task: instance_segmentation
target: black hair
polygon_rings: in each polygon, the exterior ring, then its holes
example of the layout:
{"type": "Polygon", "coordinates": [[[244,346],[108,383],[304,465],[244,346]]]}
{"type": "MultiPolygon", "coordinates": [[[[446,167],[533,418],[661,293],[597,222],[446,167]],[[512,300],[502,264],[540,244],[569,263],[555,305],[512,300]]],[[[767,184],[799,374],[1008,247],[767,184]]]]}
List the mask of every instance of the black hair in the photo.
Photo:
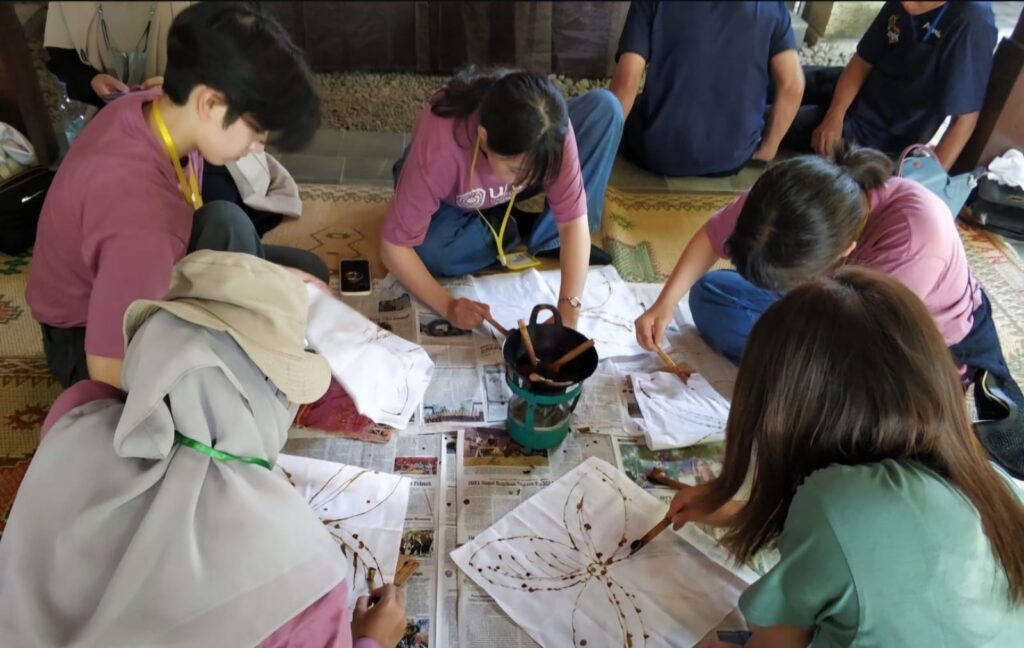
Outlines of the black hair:
{"type": "MultiPolygon", "coordinates": [[[[554,85],[546,76],[532,72],[501,69],[482,70],[472,66],[462,70],[447,82],[431,99],[431,111],[436,115],[462,121],[479,108],[481,125],[487,132],[487,147],[497,154],[506,156],[525,155],[523,176],[517,180],[520,184],[529,185],[557,178],[561,167],[565,139],[568,133],[569,121],[565,100],[554,85]]],[[[475,135],[471,135],[470,142],[475,141],[475,135]]]]}
{"type": "Polygon", "coordinates": [[[883,153],[869,149],[843,149],[836,154],[836,162],[832,163],[819,156],[808,155],[785,160],[770,167],[753,185],[726,246],[730,259],[741,275],[756,286],[771,290],[785,290],[825,272],[839,261],[842,254],[862,233],[867,217],[866,191],[883,186],[893,171],[893,164],[883,153]]]}
{"type": "Polygon", "coordinates": [[[270,132],[270,141],[283,150],[295,150],[308,143],[320,125],[320,104],[312,75],[302,53],[275,19],[248,5],[237,3],[205,1],[193,4],[176,16],[168,33],[166,70],[164,74],[163,91],[174,104],[183,105],[195,86],[205,85],[223,94],[226,102],[225,128],[243,115],[262,130],[270,132]]]}

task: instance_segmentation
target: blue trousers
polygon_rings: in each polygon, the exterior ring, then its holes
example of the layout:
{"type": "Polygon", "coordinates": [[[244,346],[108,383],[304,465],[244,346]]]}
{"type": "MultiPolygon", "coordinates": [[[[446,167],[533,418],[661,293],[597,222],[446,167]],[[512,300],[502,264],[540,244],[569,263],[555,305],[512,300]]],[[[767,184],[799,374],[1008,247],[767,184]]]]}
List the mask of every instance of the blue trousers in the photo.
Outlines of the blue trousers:
{"type": "MultiPolygon", "coordinates": [[[[949,348],[953,361],[967,367],[966,379],[975,386],[975,400],[981,421],[974,426],[983,445],[993,458],[1018,478],[1024,478],[1024,396],[1007,366],[991,313],[991,305],[986,294],[982,290],[982,301],[973,314],[972,328],[963,340],[949,348]],[[998,404],[986,397],[981,385],[983,372],[987,372],[986,388],[998,398],[998,404]]],[[[708,272],[690,291],[689,303],[694,321],[702,336],[709,345],[738,365],[749,333],[762,313],[783,295],[756,287],[733,270],[708,272]]]]}
{"type": "MultiPolygon", "coordinates": [[[[575,133],[583,181],[587,197],[587,210],[590,229],[595,232],[600,226],[605,192],[622,132],[623,120],[621,106],[613,94],[603,89],[597,89],[568,101],[568,115],[575,133]]],[[[433,276],[458,276],[482,270],[496,265],[497,247],[492,234],[476,212],[467,212],[456,206],[443,203],[432,216],[425,239],[415,250],[433,276]]],[[[538,217],[526,243],[528,250],[533,253],[555,250],[560,244],[556,221],[549,205],[545,204],[544,212],[538,217]]],[[[506,253],[523,241],[514,220],[510,219],[502,242],[506,253]]],[[[498,232],[507,204],[483,210],[484,215],[498,232]]],[[[525,200],[543,190],[542,186],[533,186],[522,191],[517,198],[525,200]]],[[[393,166],[393,175],[396,183],[408,149],[393,166]]]]}

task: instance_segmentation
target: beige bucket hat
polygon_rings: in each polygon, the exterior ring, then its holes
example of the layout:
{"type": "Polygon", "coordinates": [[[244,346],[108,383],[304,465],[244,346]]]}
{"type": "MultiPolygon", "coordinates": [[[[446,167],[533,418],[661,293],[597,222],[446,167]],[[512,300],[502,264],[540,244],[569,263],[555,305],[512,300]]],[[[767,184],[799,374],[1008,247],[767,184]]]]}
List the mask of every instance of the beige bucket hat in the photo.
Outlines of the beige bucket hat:
{"type": "Polygon", "coordinates": [[[186,321],[230,335],[260,369],[291,402],[303,404],[316,401],[327,391],[331,378],[329,365],[323,357],[305,350],[305,333],[307,320],[308,300],[305,286],[297,276],[279,266],[249,254],[203,250],[195,252],[183,258],[174,266],[169,290],[164,300],[136,300],[125,312],[124,333],[126,347],[143,323],[155,312],[162,309],[186,321]]]}

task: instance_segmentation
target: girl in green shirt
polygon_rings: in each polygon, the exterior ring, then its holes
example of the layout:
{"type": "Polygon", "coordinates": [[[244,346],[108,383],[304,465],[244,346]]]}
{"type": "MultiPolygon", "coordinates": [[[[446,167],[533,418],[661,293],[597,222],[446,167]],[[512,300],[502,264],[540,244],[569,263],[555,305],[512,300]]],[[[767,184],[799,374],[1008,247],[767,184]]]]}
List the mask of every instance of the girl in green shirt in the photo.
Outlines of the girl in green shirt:
{"type": "Polygon", "coordinates": [[[1016,483],[991,464],[972,430],[957,373],[935,324],[921,301],[903,285],[874,271],[851,267],[793,290],[764,313],[754,328],[743,356],[727,428],[727,446],[722,474],[710,483],[682,490],[669,508],[676,528],[689,520],[729,526],[724,543],[742,561],[777,540],[781,561],[741,596],[740,607],[753,631],[747,647],[896,646],[1019,646],[1024,632],[1024,510],[1016,483]],[[750,473],[752,477],[749,501],[743,504],[733,500],[750,473]]]}

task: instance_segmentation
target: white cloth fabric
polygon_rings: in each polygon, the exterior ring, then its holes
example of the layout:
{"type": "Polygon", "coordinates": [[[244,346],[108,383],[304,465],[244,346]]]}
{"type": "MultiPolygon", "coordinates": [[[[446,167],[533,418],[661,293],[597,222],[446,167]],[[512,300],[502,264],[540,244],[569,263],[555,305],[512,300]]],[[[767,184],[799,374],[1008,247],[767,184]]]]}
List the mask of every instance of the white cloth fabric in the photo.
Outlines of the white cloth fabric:
{"type": "Polygon", "coordinates": [[[683,447],[723,440],[730,404],[699,374],[692,374],[685,384],[678,376],[668,372],[649,373],[634,373],[630,375],[638,405],[643,416],[645,437],[648,447],[653,450],[683,447]]]}
{"type": "Polygon", "coordinates": [[[16,129],[8,124],[0,122],[0,181],[11,177],[26,167],[34,163],[36,158],[33,147],[26,137],[16,129]]]}
{"type": "Polygon", "coordinates": [[[383,329],[337,298],[310,283],[307,287],[309,298],[307,337],[310,346],[328,360],[332,374],[351,397],[359,413],[378,423],[386,424],[404,430],[421,403],[432,376],[434,363],[423,348],[383,329]]]}
{"type": "Polygon", "coordinates": [[[300,494],[284,478],[258,465],[217,460],[174,442],[175,431],[231,454],[277,459],[294,413],[288,403],[228,335],[191,324],[160,311],[145,324],[128,347],[123,375],[128,401],[102,400],[86,403],[63,416],[42,441],[20,489],[0,546],[0,643],[11,646],[230,646],[255,645],[345,579],[347,562],[300,494]]]}
{"type": "Polygon", "coordinates": [[[291,175],[277,159],[265,152],[254,152],[234,162],[229,162],[225,166],[235,182],[243,202],[251,208],[297,218],[301,216],[302,204],[297,184],[291,175]]]}
{"type": "Polygon", "coordinates": [[[988,177],[1002,184],[1024,189],[1024,153],[1016,149],[1010,149],[1002,155],[993,160],[988,167],[988,177]]]}

